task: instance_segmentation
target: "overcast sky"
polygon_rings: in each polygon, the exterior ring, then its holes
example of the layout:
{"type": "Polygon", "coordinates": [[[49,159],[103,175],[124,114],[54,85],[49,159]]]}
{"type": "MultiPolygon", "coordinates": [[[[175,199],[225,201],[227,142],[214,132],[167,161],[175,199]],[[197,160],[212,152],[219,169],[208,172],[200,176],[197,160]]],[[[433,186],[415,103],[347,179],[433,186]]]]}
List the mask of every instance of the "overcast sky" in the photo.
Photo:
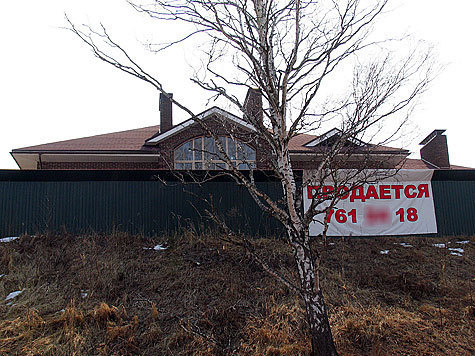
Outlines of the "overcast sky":
{"type": "MultiPolygon", "coordinates": [[[[140,42],[168,36],[171,30],[164,26],[157,26],[133,11],[122,0],[55,0],[41,1],[26,0],[22,1],[1,1],[0,6],[0,36],[1,40],[0,73],[0,169],[18,168],[8,152],[15,148],[159,124],[158,93],[150,86],[100,62],[81,42],[65,29],[64,12],[68,14],[74,22],[94,25],[101,21],[109,28],[111,33],[129,48],[133,54],[168,87],[171,92],[198,112],[206,109],[206,97],[189,80],[193,59],[186,50],[176,49],[163,55],[143,54],[140,42]]],[[[452,164],[475,167],[475,154],[473,134],[475,127],[474,115],[472,111],[475,79],[473,14],[475,10],[475,2],[464,0],[441,1],[421,0],[394,0],[390,11],[378,27],[382,32],[394,29],[411,33],[416,37],[433,43],[438,53],[439,61],[445,68],[422,99],[411,119],[415,126],[415,142],[408,148],[418,156],[419,142],[434,129],[447,129],[450,160],[452,164]]],[[[176,123],[186,117],[175,110],[176,123]]]]}

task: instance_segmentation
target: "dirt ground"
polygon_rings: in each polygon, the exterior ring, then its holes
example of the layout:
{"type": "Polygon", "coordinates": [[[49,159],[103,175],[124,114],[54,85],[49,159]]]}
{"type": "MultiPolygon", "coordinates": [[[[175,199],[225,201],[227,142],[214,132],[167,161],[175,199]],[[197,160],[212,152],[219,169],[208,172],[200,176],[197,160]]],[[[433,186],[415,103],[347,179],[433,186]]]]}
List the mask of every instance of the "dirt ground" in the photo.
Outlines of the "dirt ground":
{"type": "MultiPolygon", "coordinates": [[[[124,234],[73,236],[65,234],[25,236],[0,246],[0,355],[259,355],[306,355],[309,350],[303,305],[295,294],[266,273],[237,247],[224,243],[212,234],[198,236],[188,233],[150,239],[124,234]],[[160,244],[168,248],[152,248],[160,244]]],[[[475,238],[418,238],[331,239],[323,258],[322,281],[334,337],[341,355],[475,355],[475,293],[473,289],[475,273],[475,238]]],[[[269,265],[294,279],[292,254],[286,244],[274,240],[262,239],[257,241],[257,249],[269,265]]]]}

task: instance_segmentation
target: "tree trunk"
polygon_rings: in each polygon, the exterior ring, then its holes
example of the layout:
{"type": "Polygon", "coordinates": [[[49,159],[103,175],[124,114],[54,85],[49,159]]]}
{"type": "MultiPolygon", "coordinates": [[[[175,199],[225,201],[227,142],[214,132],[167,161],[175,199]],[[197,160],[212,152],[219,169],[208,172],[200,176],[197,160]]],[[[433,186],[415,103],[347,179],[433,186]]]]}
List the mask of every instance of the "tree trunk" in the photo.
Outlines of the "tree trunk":
{"type": "Polygon", "coordinates": [[[306,312],[310,330],[310,334],[312,346],[312,351],[311,356],[338,356],[331,331],[324,301],[321,289],[314,297],[309,299],[305,298],[306,312]]]}
{"type": "Polygon", "coordinates": [[[312,351],[311,356],[338,356],[331,332],[323,296],[318,280],[318,276],[315,276],[315,268],[307,241],[302,244],[293,244],[295,260],[297,264],[301,285],[304,294],[303,296],[306,308],[306,314],[309,327],[312,346],[312,351]]]}

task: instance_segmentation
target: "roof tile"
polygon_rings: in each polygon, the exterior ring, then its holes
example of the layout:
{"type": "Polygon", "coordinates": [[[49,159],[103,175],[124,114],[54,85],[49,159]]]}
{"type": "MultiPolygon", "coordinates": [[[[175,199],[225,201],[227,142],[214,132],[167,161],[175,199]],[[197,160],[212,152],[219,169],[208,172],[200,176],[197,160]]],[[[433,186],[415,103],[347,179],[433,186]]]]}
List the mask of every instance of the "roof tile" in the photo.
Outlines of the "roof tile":
{"type": "Polygon", "coordinates": [[[18,149],[14,149],[13,152],[30,151],[127,151],[140,150],[146,140],[158,132],[160,128],[159,124],[154,126],[117,132],[81,138],[56,142],[34,146],[26,147],[18,149]]]}
{"type": "MultiPolygon", "coordinates": [[[[140,151],[145,141],[154,135],[159,132],[160,126],[156,125],[142,128],[111,133],[45,144],[21,148],[12,150],[13,152],[42,151],[140,151]]],[[[311,148],[304,145],[316,138],[316,135],[303,134],[298,134],[290,140],[289,147],[290,151],[309,152],[315,151],[311,148]]],[[[406,159],[400,168],[409,169],[431,169],[435,168],[419,159],[406,159]]],[[[373,146],[377,147],[377,151],[394,151],[398,149],[384,146],[373,146]]],[[[466,167],[456,166],[452,165],[450,169],[467,169],[466,167]]]]}

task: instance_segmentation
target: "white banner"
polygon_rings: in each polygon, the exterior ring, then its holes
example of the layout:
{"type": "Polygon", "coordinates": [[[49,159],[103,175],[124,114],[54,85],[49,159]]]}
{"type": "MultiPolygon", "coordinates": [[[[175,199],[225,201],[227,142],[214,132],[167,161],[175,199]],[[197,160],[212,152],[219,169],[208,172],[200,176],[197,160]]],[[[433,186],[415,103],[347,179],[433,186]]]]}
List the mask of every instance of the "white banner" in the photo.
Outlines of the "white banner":
{"type": "MultiPolygon", "coordinates": [[[[305,212],[309,208],[313,198],[318,199],[330,198],[333,191],[339,192],[343,197],[329,213],[327,219],[329,226],[327,236],[360,236],[405,235],[437,233],[437,228],[431,183],[433,170],[400,170],[397,174],[373,184],[365,184],[351,190],[346,186],[334,186],[329,182],[320,187],[314,183],[304,187],[304,204],[305,212]]],[[[310,236],[318,236],[323,230],[324,214],[318,214],[310,225],[310,236]]],[[[330,204],[325,201],[322,206],[330,204]]],[[[307,175],[312,173],[307,171],[307,175]]]]}

